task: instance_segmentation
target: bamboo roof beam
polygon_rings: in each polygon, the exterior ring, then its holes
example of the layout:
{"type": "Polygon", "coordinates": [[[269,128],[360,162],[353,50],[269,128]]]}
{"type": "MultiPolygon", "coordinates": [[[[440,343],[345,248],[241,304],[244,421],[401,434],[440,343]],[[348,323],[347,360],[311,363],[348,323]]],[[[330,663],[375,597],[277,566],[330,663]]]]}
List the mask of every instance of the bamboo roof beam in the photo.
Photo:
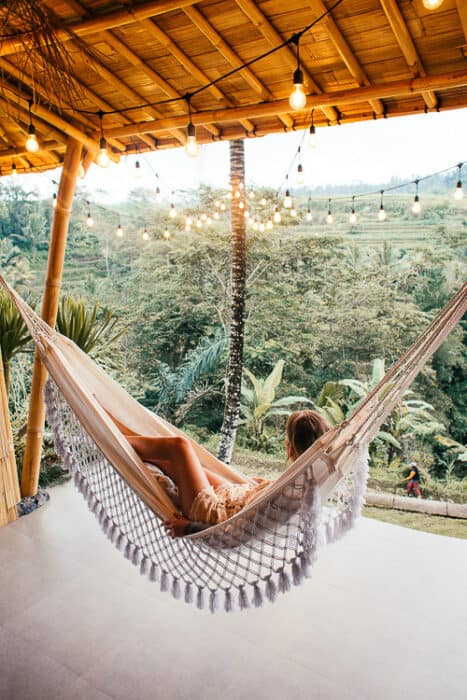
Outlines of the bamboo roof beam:
{"type": "Polygon", "coordinates": [[[467,56],[467,3],[463,0],[456,0],[457,8],[463,31],[465,42],[463,49],[464,56],[467,56]]]}
{"type": "MultiPolygon", "coordinates": [[[[318,108],[322,106],[343,105],[349,105],[376,99],[392,98],[398,96],[420,95],[429,90],[442,90],[463,87],[467,86],[467,70],[457,72],[390,82],[368,86],[309,96],[307,110],[311,107],[318,108]]],[[[192,117],[194,125],[201,125],[212,122],[220,123],[236,121],[242,118],[256,118],[283,114],[291,110],[287,99],[270,102],[194,113],[192,117]]],[[[156,133],[166,131],[170,128],[179,126],[183,123],[184,117],[172,117],[153,122],[144,122],[134,125],[109,129],[107,134],[115,137],[130,136],[149,132],[156,133]]]]}
{"type": "MultiPolygon", "coordinates": [[[[253,0],[236,0],[236,3],[253,24],[261,33],[272,48],[283,43],[284,39],[275,28],[270,21],[253,0]]],[[[296,70],[297,62],[296,55],[288,45],[282,49],[280,53],[292,71],[296,70]]],[[[308,88],[318,94],[322,93],[321,88],[317,85],[312,76],[302,61],[301,68],[308,84],[308,88]]],[[[336,111],[333,107],[328,107],[323,110],[327,118],[332,122],[338,122],[338,115],[336,111]]]]}
{"type": "MultiPolygon", "coordinates": [[[[120,39],[108,30],[105,34],[105,39],[119,54],[123,56],[134,66],[138,68],[143,72],[169,97],[175,99],[180,99],[184,97],[145,62],[120,39]]],[[[206,128],[217,138],[220,134],[220,130],[214,125],[209,125],[206,128]]]]}
{"type": "MultiPolygon", "coordinates": [[[[423,77],[427,75],[420,57],[417,51],[402,14],[396,0],[380,0],[381,5],[406,61],[414,77],[418,76],[423,77]]],[[[437,106],[437,99],[433,91],[425,91],[422,95],[425,102],[428,108],[433,108],[437,106]]]]}
{"type": "MultiPolygon", "coordinates": [[[[56,36],[62,41],[70,41],[74,35],[84,37],[103,31],[127,25],[146,18],[160,15],[195,4],[199,0],[151,0],[136,4],[132,3],[120,9],[97,15],[64,25],[56,30],[56,36]]],[[[3,40],[0,46],[0,57],[24,51],[24,43],[15,38],[3,40]]]]}
{"type": "MultiPolygon", "coordinates": [[[[366,74],[341,31],[333,18],[332,14],[328,14],[321,20],[321,24],[326,31],[344,63],[352,76],[360,86],[369,86],[370,82],[366,74]]],[[[310,7],[317,16],[322,16],[327,10],[322,0],[309,0],[308,3],[310,7]]],[[[370,103],[376,115],[384,115],[385,108],[381,100],[371,100],[370,103]]]]}
{"type": "MultiPolygon", "coordinates": [[[[196,7],[185,7],[183,10],[190,20],[196,25],[200,32],[204,34],[217,50],[222,54],[225,59],[232,67],[237,68],[243,67],[244,63],[212,25],[196,7]]],[[[246,67],[239,72],[245,80],[262,99],[273,99],[273,96],[263,83],[258,79],[250,68],[246,67]]],[[[293,127],[293,121],[287,113],[281,117],[283,122],[286,127],[293,127]]]]}
{"type": "MultiPolygon", "coordinates": [[[[165,47],[187,72],[198,80],[201,86],[209,84],[211,81],[210,77],[195,64],[178,46],[175,42],[150,19],[146,19],[139,23],[154,38],[165,47]]],[[[214,84],[206,89],[217,99],[223,101],[230,106],[235,104],[214,84]]],[[[254,132],[254,125],[247,120],[243,120],[243,125],[248,132],[254,132]]]]}

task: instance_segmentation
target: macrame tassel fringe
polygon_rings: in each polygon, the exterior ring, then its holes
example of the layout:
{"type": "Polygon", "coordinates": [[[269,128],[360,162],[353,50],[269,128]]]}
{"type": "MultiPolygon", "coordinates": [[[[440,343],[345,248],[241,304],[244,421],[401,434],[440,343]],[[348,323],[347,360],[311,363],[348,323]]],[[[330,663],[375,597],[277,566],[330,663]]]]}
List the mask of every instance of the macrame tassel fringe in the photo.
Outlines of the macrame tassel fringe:
{"type": "Polygon", "coordinates": [[[244,610],[249,608],[249,604],[246,591],[244,586],[240,586],[239,589],[239,595],[238,599],[239,605],[240,610],[244,610]]]}
{"type": "Polygon", "coordinates": [[[167,592],[169,589],[169,576],[167,572],[163,570],[161,575],[160,582],[160,591],[163,592],[167,592]]]}
{"type": "Polygon", "coordinates": [[[279,571],[278,584],[278,590],[281,594],[290,591],[291,585],[288,575],[283,568],[279,571]]]}
{"type": "Polygon", "coordinates": [[[266,579],[265,588],[265,593],[268,600],[272,603],[276,601],[277,597],[277,588],[270,574],[266,579]]]}
{"type": "Polygon", "coordinates": [[[217,590],[211,590],[209,598],[209,608],[211,613],[214,614],[219,608],[219,595],[217,590]]]}
{"type": "Polygon", "coordinates": [[[262,607],[263,603],[263,596],[260,588],[257,582],[254,586],[253,597],[253,604],[255,608],[257,608],[262,607]]]}
{"type": "Polygon", "coordinates": [[[231,612],[233,609],[233,603],[232,594],[230,589],[226,589],[225,592],[224,604],[224,608],[225,612],[231,612]]]}
{"type": "Polygon", "coordinates": [[[292,580],[294,585],[297,586],[302,584],[303,582],[303,576],[301,567],[299,561],[298,562],[296,558],[292,564],[292,580]]]}
{"type": "Polygon", "coordinates": [[[205,607],[205,592],[203,587],[198,587],[196,601],[196,605],[198,609],[203,610],[205,607]]]}
{"type": "Polygon", "coordinates": [[[187,582],[185,586],[185,590],[184,599],[187,604],[193,603],[194,599],[193,589],[193,585],[191,582],[187,582]]]}

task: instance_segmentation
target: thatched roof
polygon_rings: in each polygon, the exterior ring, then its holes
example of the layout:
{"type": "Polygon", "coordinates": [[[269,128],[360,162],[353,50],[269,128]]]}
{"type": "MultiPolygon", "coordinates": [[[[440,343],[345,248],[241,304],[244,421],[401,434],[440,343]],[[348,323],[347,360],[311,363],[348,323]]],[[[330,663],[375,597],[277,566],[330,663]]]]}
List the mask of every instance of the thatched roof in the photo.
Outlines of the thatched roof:
{"type": "Polygon", "coordinates": [[[445,0],[437,11],[426,10],[421,0],[341,0],[286,0],[140,0],[132,3],[109,0],[51,0],[28,3],[24,0],[9,0],[0,11],[2,38],[0,46],[0,166],[3,174],[10,172],[14,156],[18,170],[55,168],[63,158],[67,134],[79,139],[94,158],[99,137],[99,111],[103,112],[104,133],[115,155],[178,146],[185,142],[188,113],[186,94],[191,94],[192,119],[200,142],[255,136],[309,127],[312,108],[315,126],[467,107],[467,0],[445,0]],[[333,5],[334,9],[300,38],[300,54],[308,100],[305,110],[293,112],[288,103],[296,61],[295,45],[290,43],[237,72],[230,72],[281,45],[320,17],[333,5]],[[24,5],[46,10],[44,24],[39,22],[32,33],[24,34],[24,5]],[[26,153],[24,146],[29,124],[28,101],[41,148],[37,154],[26,153]],[[57,40],[62,60],[54,52],[57,40]]]}

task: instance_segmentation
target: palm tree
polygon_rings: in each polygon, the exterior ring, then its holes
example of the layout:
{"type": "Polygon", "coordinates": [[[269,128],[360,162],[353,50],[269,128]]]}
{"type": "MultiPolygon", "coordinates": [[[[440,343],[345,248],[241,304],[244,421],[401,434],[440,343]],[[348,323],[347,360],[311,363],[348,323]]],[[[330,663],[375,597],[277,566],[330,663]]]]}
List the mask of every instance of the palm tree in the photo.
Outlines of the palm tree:
{"type": "MultiPolygon", "coordinates": [[[[242,379],[244,336],[245,307],[246,267],[246,227],[244,211],[239,205],[242,197],[233,196],[231,209],[232,231],[231,258],[231,312],[229,338],[229,349],[226,380],[226,391],[224,415],[218,454],[218,458],[230,464],[238,427],[240,414],[240,403],[242,379]]],[[[244,140],[232,140],[230,144],[230,160],[232,193],[245,192],[244,140]]]]}
{"type": "Polygon", "coordinates": [[[4,291],[0,291],[0,349],[2,357],[6,391],[8,396],[10,385],[10,363],[12,358],[28,344],[31,338],[22,318],[13,302],[10,298],[4,291]]]}

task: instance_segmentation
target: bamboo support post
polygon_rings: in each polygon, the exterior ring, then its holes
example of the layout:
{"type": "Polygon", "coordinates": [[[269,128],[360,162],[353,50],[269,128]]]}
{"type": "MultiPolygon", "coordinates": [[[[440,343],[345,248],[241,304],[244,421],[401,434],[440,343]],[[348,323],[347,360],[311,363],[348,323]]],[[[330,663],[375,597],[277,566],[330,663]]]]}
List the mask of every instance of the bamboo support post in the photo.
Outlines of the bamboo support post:
{"type": "MultiPolygon", "coordinates": [[[[81,159],[82,146],[80,142],[70,138],[67,145],[61,179],[57,195],[57,203],[54,214],[48,260],[47,274],[41,313],[42,318],[51,326],[55,326],[58,307],[64,261],[67,235],[73,198],[81,159]]],[[[45,413],[43,398],[43,390],[47,375],[36,350],[34,364],[27,432],[27,436],[21,484],[22,496],[32,496],[36,494],[38,485],[45,413]]]]}
{"type": "Polygon", "coordinates": [[[16,505],[20,499],[20,494],[14,449],[11,427],[9,416],[8,398],[1,354],[0,352],[0,528],[18,518],[16,505]]]}

